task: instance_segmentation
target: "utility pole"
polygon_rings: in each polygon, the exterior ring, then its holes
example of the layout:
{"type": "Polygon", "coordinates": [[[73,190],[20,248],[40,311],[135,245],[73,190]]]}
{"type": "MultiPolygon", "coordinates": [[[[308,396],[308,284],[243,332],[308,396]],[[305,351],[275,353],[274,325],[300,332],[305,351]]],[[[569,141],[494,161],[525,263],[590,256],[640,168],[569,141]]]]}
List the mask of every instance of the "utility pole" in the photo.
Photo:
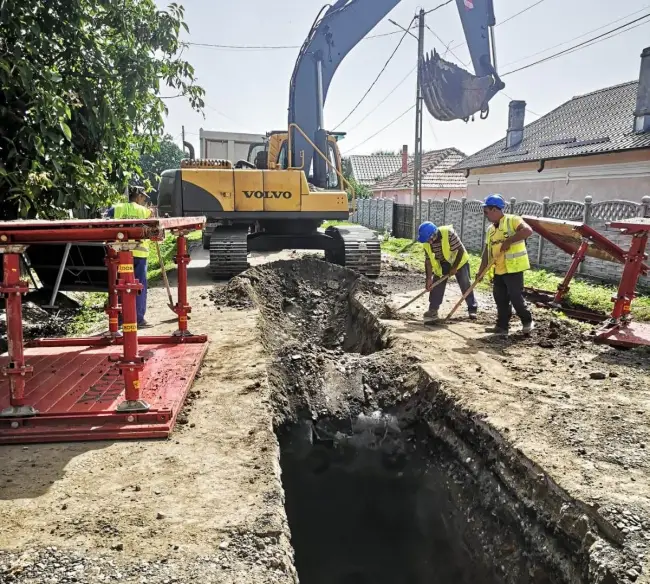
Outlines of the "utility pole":
{"type": "Polygon", "coordinates": [[[417,79],[415,138],[414,165],[413,198],[413,240],[416,240],[420,221],[422,178],[422,169],[423,147],[422,143],[423,123],[423,101],[420,65],[424,55],[424,44],[425,10],[421,9],[418,16],[419,21],[417,65],[418,63],[417,79]]]}
{"type": "Polygon", "coordinates": [[[184,153],[185,151],[185,129],[183,124],[182,126],[182,147],[184,153]]]}

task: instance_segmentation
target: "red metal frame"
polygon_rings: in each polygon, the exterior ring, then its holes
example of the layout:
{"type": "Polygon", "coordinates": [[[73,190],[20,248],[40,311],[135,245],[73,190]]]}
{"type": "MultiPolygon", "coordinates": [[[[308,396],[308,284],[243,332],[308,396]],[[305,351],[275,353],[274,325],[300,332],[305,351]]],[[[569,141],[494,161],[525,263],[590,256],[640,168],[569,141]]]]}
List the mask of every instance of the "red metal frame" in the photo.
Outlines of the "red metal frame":
{"type": "Polygon", "coordinates": [[[614,345],[631,347],[641,345],[650,345],[650,326],[643,323],[633,323],[631,317],[631,304],[636,295],[636,288],[640,274],[646,273],[646,267],[644,263],[648,256],[645,252],[650,234],[650,222],[642,219],[633,219],[625,221],[610,223],[610,228],[619,229],[625,234],[632,236],[631,246],[625,257],[625,264],[619,285],[617,293],[613,298],[614,306],[610,319],[606,321],[596,333],[596,340],[614,345]]]}
{"type": "MultiPolygon", "coordinates": [[[[625,264],[628,253],[619,246],[588,225],[579,222],[565,221],[555,219],[524,216],[523,218],[531,227],[539,235],[572,256],[572,261],[563,281],[559,284],[550,306],[559,307],[570,288],[570,283],[586,257],[597,257],[604,260],[625,264]],[[574,242],[570,243],[559,237],[544,225],[566,225],[581,236],[580,243],[574,242]]],[[[640,273],[645,275],[650,270],[649,266],[642,262],[640,266],[640,273]]]]}
{"type": "MultiPolygon", "coordinates": [[[[122,355],[117,359],[119,373],[124,380],[123,399],[110,411],[104,406],[83,417],[87,424],[90,417],[102,416],[102,425],[112,427],[103,437],[133,435],[133,431],[123,433],[119,424],[127,419],[131,424],[140,420],[147,428],[157,420],[167,425],[177,414],[142,416],[153,408],[143,397],[142,376],[146,360],[139,352],[139,345],[157,345],[158,354],[179,345],[205,345],[208,336],[191,334],[187,327],[187,315],[192,311],[187,299],[187,269],[190,259],[188,252],[186,234],[204,227],[205,217],[166,218],[110,220],[32,221],[0,222],[0,251],[3,255],[3,280],[0,291],[7,301],[8,361],[1,373],[10,380],[8,394],[7,407],[0,411],[0,442],[11,442],[20,428],[29,423],[30,428],[70,423],[76,430],[53,432],[51,440],[76,439],[70,436],[97,439],[98,434],[89,435],[89,429],[79,428],[79,412],[59,412],[45,399],[47,412],[41,415],[29,400],[29,395],[39,393],[32,388],[26,396],[26,377],[35,370],[26,363],[22,329],[22,295],[28,292],[28,284],[20,280],[20,257],[30,243],[103,242],[107,247],[107,262],[109,278],[108,300],[105,309],[108,319],[108,333],[102,337],[84,338],[40,339],[30,342],[27,347],[58,349],[61,354],[66,354],[66,348],[122,346],[122,355]],[[142,239],[162,239],[166,230],[177,236],[178,291],[179,297],[174,310],[178,316],[179,331],[170,336],[137,336],[136,297],[144,286],[135,278],[132,251],[142,239]],[[122,336],[118,330],[118,320],[121,313],[123,318],[122,336]],[[4,428],[11,428],[8,436],[4,428]]],[[[195,373],[181,373],[179,378],[189,382],[178,387],[184,396],[195,373]]],[[[190,355],[203,354],[206,347],[188,350],[190,355]]],[[[144,431],[149,436],[170,431],[171,427],[166,430],[144,431]]],[[[49,440],[44,429],[39,435],[39,440],[49,440]]],[[[56,394],[56,399],[66,401],[67,397],[56,394]]],[[[168,401],[179,406],[171,396],[168,401]]],[[[192,361],[194,372],[198,365],[192,361]]],[[[57,386],[61,392],[66,388],[57,386]]]]}

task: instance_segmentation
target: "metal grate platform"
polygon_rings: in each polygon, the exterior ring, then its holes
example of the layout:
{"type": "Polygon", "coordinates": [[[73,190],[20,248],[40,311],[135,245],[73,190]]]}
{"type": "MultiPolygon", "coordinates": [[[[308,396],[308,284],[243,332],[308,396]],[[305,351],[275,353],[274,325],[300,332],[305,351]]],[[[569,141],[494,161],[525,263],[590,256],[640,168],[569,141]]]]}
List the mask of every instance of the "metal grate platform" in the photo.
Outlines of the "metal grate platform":
{"type": "MultiPolygon", "coordinates": [[[[0,444],[14,443],[156,438],[167,438],[172,431],[179,412],[207,349],[207,342],[202,343],[142,345],[140,354],[146,361],[140,375],[141,398],[151,405],[150,411],[142,413],[116,413],[117,405],[124,400],[125,388],[124,380],[119,371],[120,347],[38,347],[25,350],[27,364],[33,368],[33,373],[26,378],[25,396],[38,412],[38,416],[30,417],[0,419],[0,444]]],[[[10,385],[6,378],[0,382],[0,410],[9,406],[10,385]]],[[[0,368],[7,365],[8,357],[4,356],[0,358],[0,368]]]]}

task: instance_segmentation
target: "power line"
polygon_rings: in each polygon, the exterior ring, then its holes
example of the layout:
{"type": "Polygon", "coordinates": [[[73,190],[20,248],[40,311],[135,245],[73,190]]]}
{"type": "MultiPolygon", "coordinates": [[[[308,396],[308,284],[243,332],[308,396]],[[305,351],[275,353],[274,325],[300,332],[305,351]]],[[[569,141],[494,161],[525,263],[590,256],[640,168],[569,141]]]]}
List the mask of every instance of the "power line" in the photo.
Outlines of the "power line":
{"type": "MultiPolygon", "coordinates": [[[[545,1],[546,0],[537,0],[537,1],[516,13],[512,14],[502,21],[497,22],[495,27],[501,26],[500,25],[510,21],[545,1]]],[[[454,46],[450,50],[459,48],[467,45],[467,41],[463,41],[454,46]]]]}
{"type": "Polygon", "coordinates": [[[409,72],[397,85],[393,87],[387,95],[372,109],[354,126],[345,131],[349,132],[348,133],[354,130],[360,125],[386,101],[412,74],[417,68],[417,65],[409,71],[409,72]]]}
{"type": "Polygon", "coordinates": [[[449,4],[455,0],[448,0],[444,2],[435,7],[434,8],[427,11],[425,11],[425,15],[429,14],[436,11],[441,8],[448,5],[449,4]]]}
{"type": "Polygon", "coordinates": [[[542,59],[507,72],[500,76],[503,77],[524,70],[569,53],[586,48],[599,39],[607,40],[614,37],[607,37],[611,34],[620,31],[618,35],[637,27],[627,28],[630,25],[646,19],[650,17],[650,12],[648,14],[591,38],[584,41],[573,46],[548,56],[542,59]]]}
{"type": "MultiPolygon", "coordinates": [[[[222,50],[247,51],[283,50],[292,49],[300,49],[302,45],[234,45],[220,44],[206,43],[186,42],[187,45],[203,48],[210,48],[222,50]]],[[[392,36],[399,33],[401,31],[393,31],[391,32],[372,35],[362,38],[363,41],[392,36]]]]}
{"type": "MultiPolygon", "coordinates": [[[[501,95],[506,98],[512,100],[514,100],[515,99],[503,91],[501,91],[497,94],[500,95],[501,95]]],[[[542,117],[541,114],[539,114],[527,108],[526,107],[526,111],[538,117],[542,117]]]]}
{"type": "Polygon", "coordinates": [[[498,26],[506,23],[522,14],[544,2],[545,0],[538,0],[538,1],[516,13],[497,23],[496,26],[498,26]]]}
{"type": "Polygon", "coordinates": [[[395,55],[402,43],[408,33],[408,30],[415,19],[413,18],[406,30],[403,34],[395,48],[382,68],[377,76],[368,89],[357,103],[353,108],[341,122],[334,127],[334,131],[345,122],[358,108],[376,84],[380,78],[395,55]]]}
{"type": "Polygon", "coordinates": [[[580,34],[574,37],[536,52],[509,62],[503,65],[507,66],[524,61],[528,59],[562,46],[574,41],[582,38],[589,34],[599,31],[611,25],[619,22],[646,10],[648,8],[650,8],[650,3],[642,8],[612,21],[610,21],[600,26],[580,34]]]}
{"type": "Polygon", "coordinates": [[[399,120],[416,107],[414,104],[401,114],[379,130],[375,133],[362,142],[351,148],[343,154],[347,154],[358,148],[391,126],[399,120]]]}
{"type": "Polygon", "coordinates": [[[425,24],[426,27],[436,38],[446,49],[448,51],[462,64],[466,67],[469,65],[463,61],[460,57],[453,52],[453,49],[448,46],[451,42],[447,44],[442,40],[440,36],[431,29],[428,24],[425,24]]]}

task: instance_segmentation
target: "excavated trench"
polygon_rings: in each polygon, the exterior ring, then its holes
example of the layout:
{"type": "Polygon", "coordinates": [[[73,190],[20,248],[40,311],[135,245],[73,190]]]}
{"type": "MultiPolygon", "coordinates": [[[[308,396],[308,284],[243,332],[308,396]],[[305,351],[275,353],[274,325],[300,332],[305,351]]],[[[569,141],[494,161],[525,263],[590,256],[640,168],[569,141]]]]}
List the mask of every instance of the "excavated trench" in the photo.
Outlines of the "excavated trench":
{"type": "Polygon", "coordinates": [[[268,374],[273,390],[274,422],[281,449],[282,477],[297,569],[301,584],[557,583],[618,582],[603,564],[594,562],[588,551],[594,542],[607,537],[589,510],[552,483],[544,472],[505,443],[477,415],[463,410],[437,381],[421,370],[417,359],[392,339],[386,327],[375,316],[384,304],[380,288],[346,269],[313,259],[275,263],[251,269],[231,283],[234,289],[246,289],[259,309],[262,338],[271,357],[268,374]]]}

